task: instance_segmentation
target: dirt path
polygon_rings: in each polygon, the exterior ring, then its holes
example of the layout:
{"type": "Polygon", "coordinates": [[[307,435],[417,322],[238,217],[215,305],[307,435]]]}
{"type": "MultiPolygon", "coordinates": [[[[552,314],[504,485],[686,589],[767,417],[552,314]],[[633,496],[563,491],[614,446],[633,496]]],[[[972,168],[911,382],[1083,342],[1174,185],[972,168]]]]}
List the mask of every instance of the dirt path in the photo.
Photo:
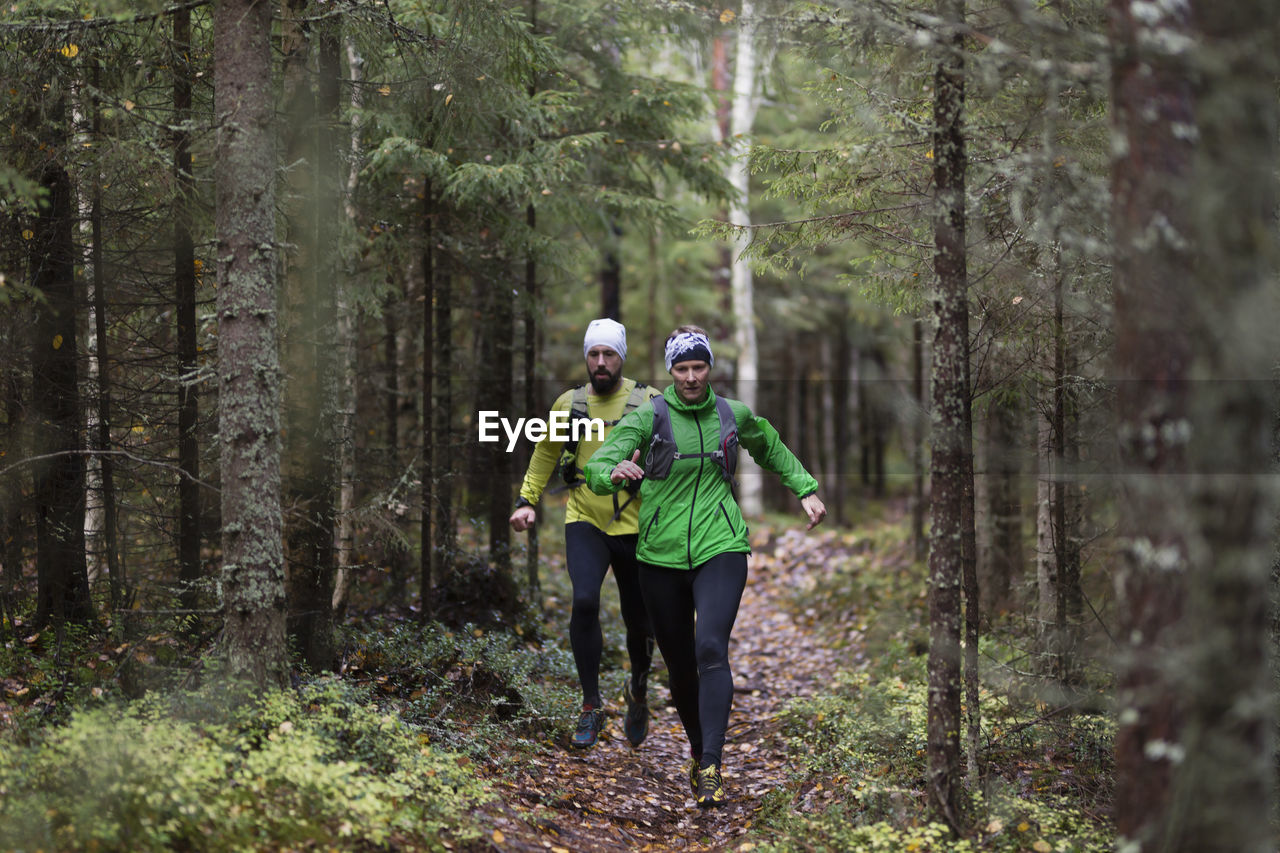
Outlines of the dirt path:
{"type": "Polygon", "coordinates": [[[611,703],[609,724],[596,747],[584,753],[549,744],[514,778],[494,779],[506,805],[494,818],[493,845],[504,851],[738,850],[766,795],[786,782],[793,760],[779,731],[778,712],[785,701],[814,692],[836,667],[836,655],[828,640],[820,640],[803,616],[790,613],[791,592],[807,572],[820,570],[832,553],[834,534],[806,534],[801,530],[787,530],[775,539],[759,538],[729,652],[735,680],[735,696],[722,766],[730,803],[706,812],[697,809],[686,777],[687,745],[673,707],[663,705],[668,697],[662,671],[651,680],[650,696],[655,705],[649,736],[639,749],[632,749],[621,732],[621,702],[611,703]]]}

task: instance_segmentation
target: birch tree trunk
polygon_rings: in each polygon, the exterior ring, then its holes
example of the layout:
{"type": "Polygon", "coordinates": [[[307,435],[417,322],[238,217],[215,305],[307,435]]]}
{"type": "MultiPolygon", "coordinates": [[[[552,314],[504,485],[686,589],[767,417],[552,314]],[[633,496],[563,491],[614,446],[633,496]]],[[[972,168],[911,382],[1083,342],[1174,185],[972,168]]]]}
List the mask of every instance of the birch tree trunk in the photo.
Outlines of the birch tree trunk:
{"type": "Polygon", "coordinates": [[[219,0],[214,13],[216,141],[215,156],[216,236],[218,267],[218,324],[219,432],[222,484],[222,579],[225,615],[223,641],[230,677],[258,690],[287,684],[280,478],[280,368],[276,342],[277,323],[276,248],[274,194],[276,154],[273,126],[271,44],[272,4],[263,0],[219,0]]]}
{"type": "MultiPolygon", "coordinates": [[[[336,439],[338,456],[338,506],[336,516],[335,578],[332,605],[336,621],[340,619],[345,609],[352,573],[355,539],[354,509],[355,505],[354,435],[357,387],[357,344],[358,312],[351,298],[351,284],[355,262],[353,258],[347,258],[342,281],[336,289],[336,347],[338,351],[338,414],[336,439]]],[[[343,200],[345,221],[353,225],[358,221],[357,193],[362,147],[361,143],[362,76],[363,62],[352,39],[346,38],[345,43],[347,76],[351,82],[351,112],[348,157],[349,166],[343,200]]]]}
{"type": "MultiPolygon", "coordinates": [[[[732,225],[747,226],[751,225],[749,156],[747,139],[752,130],[758,108],[757,81],[758,77],[756,36],[759,28],[759,21],[753,0],[743,0],[739,17],[728,145],[743,144],[740,154],[729,161],[727,179],[735,191],[727,214],[732,225]]],[[[737,354],[736,375],[736,393],[739,400],[755,412],[758,400],[758,352],[755,328],[753,272],[743,254],[752,240],[750,229],[745,227],[737,233],[733,243],[730,282],[730,288],[734,321],[734,343],[737,354]]],[[[761,469],[745,453],[738,466],[739,502],[744,513],[758,517],[763,511],[763,478],[761,469]]]]}

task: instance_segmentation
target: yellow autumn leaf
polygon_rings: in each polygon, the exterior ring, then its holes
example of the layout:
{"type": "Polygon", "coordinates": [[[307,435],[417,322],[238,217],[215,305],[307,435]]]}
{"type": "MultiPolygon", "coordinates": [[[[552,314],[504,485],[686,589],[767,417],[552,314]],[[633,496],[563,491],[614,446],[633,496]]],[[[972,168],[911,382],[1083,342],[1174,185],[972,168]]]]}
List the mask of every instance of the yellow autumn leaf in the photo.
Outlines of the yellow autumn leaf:
{"type": "Polygon", "coordinates": [[[932,149],[931,149],[924,154],[925,158],[930,160],[934,159],[934,153],[932,149]]]}
{"type": "Polygon", "coordinates": [[[1017,832],[1025,832],[1029,830],[1030,826],[1028,822],[1024,821],[1019,823],[1017,827],[1017,832]]]}
{"type": "Polygon", "coordinates": [[[136,104],[132,101],[128,99],[123,100],[123,105],[126,111],[131,111],[135,109],[136,104]]]}
{"type": "Polygon", "coordinates": [[[1052,853],[1052,848],[1050,844],[1043,839],[1039,839],[1032,845],[1032,849],[1038,853],[1052,853]]]}
{"type": "Polygon", "coordinates": [[[66,58],[74,58],[78,55],[79,51],[78,45],[71,43],[62,47],[59,52],[66,58]]]}
{"type": "Polygon", "coordinates": [[[492,834],[492,838],[494,843],[500,845],[504,843],[505,837],[501,831],[495,828],[492,834]]]}
{"type": "Polygon", "coordinates": [[[34,235],[33,231],[29,229],[24,229],[22,233],[23,240],[29,240],[33,239],[34,235]]]}
{"type": "Polygon", "coordinates": [[[722,24],[727,24],[734,20],[737,14],[731,9],[726,9],[722,11],[719,19],[722,24]]]}
{"type": "Polygon", "coordinates": [[[57,333],[52,340],[52,345],[53,349],[58,350],[61,346],[63,342],[63,336],[57,333]]]}
{"type": "Polygon", "coordinates": [[[444,102],[447,107],[453,98],[453,94],[451,93],[447,95],[446,94],[445,100],[444,102]]]}
{"type": "Polygon", "coordinates": [[[379,94],[383,96],[389,96],[391,92],[390,85],[385,85],[380,86],[378,90],[379,94]]]}

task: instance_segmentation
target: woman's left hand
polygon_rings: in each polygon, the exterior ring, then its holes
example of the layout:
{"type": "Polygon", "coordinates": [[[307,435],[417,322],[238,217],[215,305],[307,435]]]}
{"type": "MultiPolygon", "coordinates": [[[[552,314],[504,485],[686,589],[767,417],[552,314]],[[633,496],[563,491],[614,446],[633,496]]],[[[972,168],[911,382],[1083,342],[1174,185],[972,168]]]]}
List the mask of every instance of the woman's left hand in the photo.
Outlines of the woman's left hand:
{"type": "Polygon", "coordinates": [[[815,493],[804,497],[801,501],[802,506],[809,518],[809,523],[806,529],[811,530],[823,520],[827,513],[826,507],[820,498],[815,493]]]}

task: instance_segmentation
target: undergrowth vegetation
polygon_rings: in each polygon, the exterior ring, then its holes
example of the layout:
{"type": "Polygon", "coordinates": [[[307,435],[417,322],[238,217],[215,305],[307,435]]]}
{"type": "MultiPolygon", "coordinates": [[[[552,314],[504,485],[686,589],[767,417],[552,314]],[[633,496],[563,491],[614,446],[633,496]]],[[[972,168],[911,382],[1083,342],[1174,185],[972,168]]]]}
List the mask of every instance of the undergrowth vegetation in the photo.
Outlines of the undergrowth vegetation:
{"type": "Polygon", "coordinates": [[[489,796],[470,770],[468,758],[433,748],[424,733],[370,700],[368,691],[328,678],[295,690],[273,692],[252,703],[227,707],[224,690],[212,682],[201,690],[82,710],[25,746],[7,744],[0,752],[0,849],[167,851],[172,849],[229,850],[282,849],[332,841],[346,848],[374,845],[408,849],[438,848],[447,840],[465,841],[478,833],[466,816],[489,796]]]}
{"type": "MultiPolygon", "coordinates": [[[[7,671],[0,735],[0,850],[124,850],[425,849],[484,847],[492,836],[485,816],[496,796],[482,778],[509,767],[515,780],[526,757],[567,736],[580,695],[565,630],[570,592],[551,540],[539,609],[547,616],[500,629],[420,623],[375,608],[342,627],[340,671],[324,677],[301,676],[293,688],[237,705],[203,656],[162,630],[133,642],[65,636],[53,650],[10,641],[0,654],[7,671]],[[140,659],[166,668],[162,689],[124,690],[121,674],[140,659]]],[[[766,796],[749,832],[757,850],[1110,851],[1115,836],[1110,822],[1113,722],[1101,710],[1110,687],[1102,670],[1079,672],[1072,695],[1093,701],[1065,701],[1018,627],[997,625],[982,639],[981,780],[970,788],[969,836],[959,839],[931,819],[925,798],[928,642],[926,568],[912,558],[907,527],[886,517],[824,539],[822,568],[801,574],[788,606],[841,652],[841,663],[816,694],[789,702],[781,721],[794,774],[766,796]]],[[[602,603],[605,646],[601,685],[612,695],[625,679],[624,644],[615,591],[606,583],[602,603]]]]}
{"type": "MultiPolygon", "coordinates": [[[[821,694],[789,703],[782,725],[795,755],[803,756],[803,770],[767,801],[759,824],[765,850],[995,851],[1111,851],[1115,831],[1109,819],[1113,724],[1110,717],[1047,703],[1060,692],[1042,689],[1032,673],[1015,671],[1007,662],[1026,659],[1027,651],[1007,645],[1004,636],[982,640],[981,781],[971,787],[970,837],[957,840],[947,828],[931,821],[925,796],[927,697],[927,568],[910,558],[908,532],[902,524],[879,522],[858,531],[861,538],[849,559],[831,564],[796,592],[795,605],[831,625],[855,625],[861,646],[821,694]]],[[[1091,673],[1098,681],[1084,691],[1106,692],[1105,675],[1091,673]]]]}

